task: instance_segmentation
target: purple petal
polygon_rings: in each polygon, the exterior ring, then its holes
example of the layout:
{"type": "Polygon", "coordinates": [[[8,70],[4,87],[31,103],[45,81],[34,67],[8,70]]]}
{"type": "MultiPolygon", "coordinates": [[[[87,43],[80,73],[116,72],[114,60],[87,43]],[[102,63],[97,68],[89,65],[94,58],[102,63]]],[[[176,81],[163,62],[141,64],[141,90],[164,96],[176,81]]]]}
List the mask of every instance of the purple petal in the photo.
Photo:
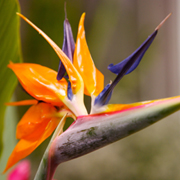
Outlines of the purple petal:
{"type": "Polygon", "coordinates": [[[131,72],[137,67],[140,62],[140,61],[147,50],[156,36],[158,31],[159,30],[155,30],[138,49],[134,52],[127,58],[118,64],[116,65],[110,64],[108,68],[110,71],[116,74],[117,74],[117,76],[110,86],[106,86],[104,90],[96,97],[95,102],[96,105],[100,105],[101,106],[107,104],[109,101],[113,90],[116,85],[122,78],[125,74],[129,74],[131,72]]]}
{"type": "Polygon", "coordinates": [[[95,105],[101,103],[99,104],[104,105],[108,103],[111,97],[112,94],[112,90],[111,93],[108,94],[107,98],[105,98],[101,100],[101,97],[105,95],[104,94],[108,93],[107,89],[110,87],[110,84],[107,84],[105,88],[103,90],[96,98],[94,104],[95,105]],[[101,102],[102,103],[99,102],[100,100],[101,102]]]}
{"type": "MultiPolygon", "coordinates": [[[[75,44],[71,28],[70,24],[67,18],[66,18],[64,22],[64,38],[63,43],[62,50],[67,56],[71,61],[71,62],[73,61],[73,57],[75,46],[75,44]]],[[[59,80],[63,78],[66,72],[66,71],[63,64],[62,63],[60,59],[59,65],[57,77],[57,80],[59,80]]]]}
{"type": "Polygon", "coordinates": [[[71,83],[69,81],[68,84],[67,95],[69,100],[72,100],[73,96],[72,88],[71,87],[71,83]]]}
{"type": "Polygon", "coordinates": [[[117,75],[123,71],[124,69],[128,69],[125,74],[129,74],[130,73],[134,70],[136,69],[136,68],[139,64],[143,56],[153,41],[157,34],[157,30],[151,34],[141,46],[128,57],[119,63],[115,65],[111,64],[108,67],[109,70],[117,75]],[[127,64],[129,65],[125,68],[126,64],[127,64]],[[130,61],[132,63],[127,63],[130,61]]]}

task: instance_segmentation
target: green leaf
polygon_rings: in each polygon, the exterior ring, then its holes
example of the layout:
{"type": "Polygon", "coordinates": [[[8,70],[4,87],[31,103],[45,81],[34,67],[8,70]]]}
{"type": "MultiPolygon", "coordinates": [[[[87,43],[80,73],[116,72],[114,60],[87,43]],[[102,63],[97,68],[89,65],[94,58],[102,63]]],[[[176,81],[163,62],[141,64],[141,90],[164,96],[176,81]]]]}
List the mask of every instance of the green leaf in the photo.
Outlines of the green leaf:
{"type": "Polygon", "coordinates": [[[6,109],[5,102],[8,102],[10,99],[13,91],[17,82],[16,78],[12,71],[11,70],[7,68],[9,61],[16,62],[20,62],[21,60],[20,45],[19,24],[19,18],[16,14],[19,10],[19,5],[17,1],[18,0],[0,0],[0,18],[1,16],[0,25],[0,77],[1,81],[0,90],[0,120],[1,118],[0,125],[0,156],[1,156],[3,148],[3,141],[4,121],[5,111],[6,109]]]}
{"type": "MultiPolygon", "coordinates": [[[[3,133],[3,138],[4,142],[2,156],[0,162],[0,172],[3,172],[5,168],[7,161],[8,158],[16,144],[15,129],[16,131],[15,127],[17,120],[17,109],[13,107],[9,106],[6,110],[5,117],[4,127],[5,129],[3,133]]],[[[7,173],[5,174],[1,174],[0,177],[1,180],[6,180],[7,178],[7,173]]]]}

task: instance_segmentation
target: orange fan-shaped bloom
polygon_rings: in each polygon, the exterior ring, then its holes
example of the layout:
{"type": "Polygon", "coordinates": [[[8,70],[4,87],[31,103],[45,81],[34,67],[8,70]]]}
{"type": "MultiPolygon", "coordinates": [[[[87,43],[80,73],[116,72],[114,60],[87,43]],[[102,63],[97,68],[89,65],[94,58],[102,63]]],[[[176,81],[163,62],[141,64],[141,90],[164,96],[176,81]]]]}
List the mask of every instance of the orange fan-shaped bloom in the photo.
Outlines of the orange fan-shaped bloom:
{"type": "Polygon", "coordinates": [[[70,110],[67,109],[63,102],[67,96],[67,82],[64,78],[58,81],[56,79],[57,73],[53,70],[43,66],[37,64],[25,63],[19,63],[15,64],[11,63],[7,66],[12,69],[18,78],[20,83],[25,90],[35,99],[16,102],[7,103],[7,105],[33,105],[29,109],[24,115],[20,121],[17,126],[16,133],[16,138],[20,140],[14,149],[9,159],[6,167],[4,172],[16,163],[23,158],[27,156],[39,146],[43,141],[49,137],[57,126],[61,118],[65,114],[69,114],[66,116],[73,116],[70,110]]]}

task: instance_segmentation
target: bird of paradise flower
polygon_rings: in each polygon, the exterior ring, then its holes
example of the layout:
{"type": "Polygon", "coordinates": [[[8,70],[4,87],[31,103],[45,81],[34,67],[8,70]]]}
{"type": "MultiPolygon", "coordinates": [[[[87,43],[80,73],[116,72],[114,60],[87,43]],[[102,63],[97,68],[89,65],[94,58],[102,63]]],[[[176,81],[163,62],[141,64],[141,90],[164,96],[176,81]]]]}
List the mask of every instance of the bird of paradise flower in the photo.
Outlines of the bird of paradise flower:
{"type": "Polygon", "coordinates": [[[179,109],[180,103],[180,97],[135,103],[131,104],[108,104],[114,88],[124,75],[131,73],[139,64],[143,56],[153,41],[157,34],[159,29],[164,22],[170,15],[169,15],[164,19],[150,36],[128,57],[116,65],[111,64],[107,67],[111,72],[117,75],[115,79],[104,87],[104,76],[96,67],[93,61],[86,42],[84,26],[85,13],[82,14],[79,24],[77,38],[75,44],[73,37],[71,27],[66,16],[64,23],[64,38],[62,50],[42,31],[21,14],[16,13],[21,17],[42,35],[52,47],[60,59],[60,62],[58,72],[46,67],[37,64],[25,63],[11,63],[7,66],[13,70],[22,86],[34,99],[17,102],[6,103],[9,105],[32,105],[25,114],[17,125],[16,134],[17,139],[20,139],[9,158],[7,165],[4,172],[20,160],[26,157],[38,147],[46,138],[50,136],[60,122],[59,138],[62,132],[66,117],[72,117],[75,121],[65,133],[64,131],[64,136],[73,129],[80,128],[84,122],[83,128],[88,127],[89,123],[91,125],[88,131],[89,135],[93,135],[96,131],[92,124],[96,123],[103,126],[103,123],[112,120],[114,121],[122,117],[123,127],[127,124],[123,120],[126,113],[133,115],[133,112],[137,111],[138,117],[140,117],[139,112],[147,111],[154,112],[153,116],[149,118],[146,113],[144,117],[150,120],[143,125],[136,122],[128,126],[129,127],[128,132],[122,130],[119,136],[110,135],[105,141],[101,140],[98,145],[97,143],[92,147],[88,146],[85,148],[83,147],[84,152],[72,153],[71,157],[58,160],[57,155],[55,160],[58,164],[67,160],[78,157],[124,137],[149,125],[179,109]],[[84,103],[84,94],[91,97],[91,110],[89,116],[84,103]]]}

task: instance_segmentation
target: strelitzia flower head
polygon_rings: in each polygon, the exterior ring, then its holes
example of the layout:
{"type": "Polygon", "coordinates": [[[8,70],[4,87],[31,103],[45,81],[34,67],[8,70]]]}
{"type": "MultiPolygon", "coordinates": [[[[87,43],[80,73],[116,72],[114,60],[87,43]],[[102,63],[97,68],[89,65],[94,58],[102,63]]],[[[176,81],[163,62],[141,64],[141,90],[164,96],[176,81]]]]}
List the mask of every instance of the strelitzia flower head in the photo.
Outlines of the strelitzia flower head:
{"type": "Polygon", "coordinates": [[[151,101],[142,102],[130,104],[108,104],[112,94],[113,90],[122,77],[134,71],[139,64],[143,56],[153,41],[157,34],[159,29],[163,23],[170,15],[168,15],[149,37],[128,57],[116,65],[111,64],[107,67],[111,72],[117,75],[115,79],[104,87],[104,76],[96,67],[93,61],[86,42],[84,26],[85,13],[83,13],[80,19],[77,36],[76,43],[74,41],[71,27],[66,16],[64,23],[64,38],[62,50],[42,31],[25,17],[18,13],[19,15],[43,36],[52,47],[60,59],[58,72],[43,66],[37,64],[25,63],[9,64],[8,67],[13,70],[22,86],[34,99],[9,103],[9,105],[32,105],[17,125],[16,136],[20,140],[14,149],[8,161],[5,171],[23,158],[27,156],[36,148],[48,137],[50,136],[59,123],[58,134],[51,146],[51,159],[56,166],[60,163],[80,156],[90,152],[131,134],[149,125],[180,108],[180,97],[151,101]],[[89,116],[84,103],[84,94],[91,97],[91,110],[89,116]],[[72,117],[75,121],[62,135],[66,117],[72,117]]]}

